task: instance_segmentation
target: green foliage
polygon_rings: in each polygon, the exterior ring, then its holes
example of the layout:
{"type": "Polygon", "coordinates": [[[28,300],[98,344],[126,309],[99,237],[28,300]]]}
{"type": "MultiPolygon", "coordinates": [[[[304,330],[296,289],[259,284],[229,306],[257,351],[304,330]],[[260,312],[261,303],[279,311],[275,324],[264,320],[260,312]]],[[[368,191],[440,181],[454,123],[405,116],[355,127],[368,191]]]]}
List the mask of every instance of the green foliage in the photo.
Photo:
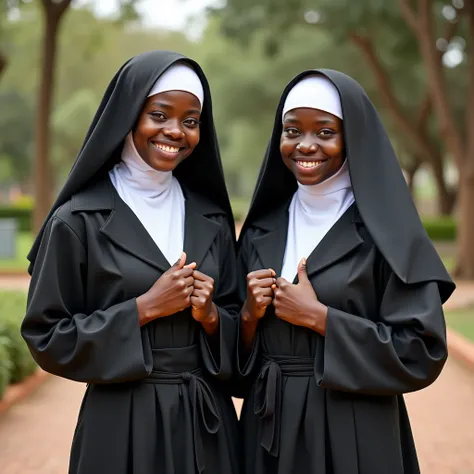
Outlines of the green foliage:
{"type": "Polygon", "coordinates": [[[32,358],[28,348],[20,333],[20,325],[25,313],[26,305],[26,294],[18,292],[12,292],[7,295],[1,305],[0,318],[0,339],[2,337],[8,341],[7,347],[11,364],[10,379],[10,383],[17,383],[33,373],[36,369],[36,364],[32,358]]]}
{"type": "Polygon", "coordinates": [[[6,388],[9,383],[12,364],[9,358],[9,352],[8,348],[9,344],[7,338],[0,338],[0,400],[2,399],[4,392],[6,388]]]}
{"type": "Polygon", "coordinates": [[[24,207],[0,206],[0,219],[5,218],[15,218],[17,222],[18,230],[21,232],[30,232],[32,229],[32,207],[24,205],[24,207]]]}
{"type": "Polygon", "coordinates": [[[445,315],[448,326],[450,327],[474,343],[474,307],[470,306],[462,309],[450,311],[446,311],[445,315]]]}
{"type": "Polygon", "coordinates": [[[450,217],[444,217],[442,218],[432,218],[423,220],[423,224],[427,232],[429,237],[434,241],[456,241],[456,223],[454,219],[450,217]]]}
{"type": "Polygon", "coordinates": [[[28,376],[35,372],[37,367],[20,333],[20,327],[25,313],[26,303],[26,294],[22,292],[5,291],[0,293],[0,395],[3,375],[3,385],[7,379],[7,383],[16,383],[21,381],[28,376]],[[8,376],[5,380],[5,373],[8,369],[8,376]]]}

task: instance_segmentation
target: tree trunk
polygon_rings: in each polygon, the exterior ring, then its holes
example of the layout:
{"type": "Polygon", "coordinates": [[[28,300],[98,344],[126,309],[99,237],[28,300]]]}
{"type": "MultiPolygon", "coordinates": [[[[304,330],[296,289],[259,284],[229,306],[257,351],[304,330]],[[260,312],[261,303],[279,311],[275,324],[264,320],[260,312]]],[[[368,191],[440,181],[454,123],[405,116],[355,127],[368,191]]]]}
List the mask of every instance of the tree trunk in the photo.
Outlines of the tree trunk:
{"type": "Polygon", "coordinates": [[[52,171],[49,158],[50,140],[50,119],[54,86],[54,79],[56,56],[57,35],[60,22],[64,12],[70,4],[70,0],[63,0],[59,2],[52,0],[42,0],[45,27],[42,48],[42,69],[38,97],[35,130],[35,158],[34,162],[35,202],[33,221],[35,233],[39,230],[52,204],[53,186],[52,171]]]}
{"type": "Polygon", "coordinates": [[[474,176],[461,176],[459,184],[457,240],[457,265],[455,271],[455,277],[465,279],[474,280],[474,222],[472,210],[474,201],[474,176]]]}
{"type": "Polygon", "coordinates": [[[0,54],[0,78],[6,68],[7,64],[7,60],[5,55],[1,53],[0,54]]]}
{"type": "MultiPolygon", "coordinates": [[[[428,120],[432,110],[430,94],[424,97],[419,106],[418,117],[413,118],[403,110],[392,89],[390,77],[377,55],[371,38],[353,33],[349,36],[353,43],[360,49],[372,71],[379,87],[381,98],[391,115],[394,122],[407,139],[406,144],[419,162],[426,162],[431,167],[435,180],[438,193],[438,200],[437,204],[438,212],[442,215],[450,215],[454,206],[454,193],[448,189],[443,170],[443,157],[427,133],[428,120]]],[[[447,32],[447,37],[451,38],[455,30],[447,32]]],[[[442,60],[440,54],[438,60],[442,60]]]]}
{"type": "Polygon", "coordinates": [[[419,169],[421,165],[422,161],[418,159],[416,159],[413,163],[412,165],[408,166],[405,167],[405,171],[407,176],[407,185],[414,200],[415,197],[414,180],[417,172],[419,169]]]}

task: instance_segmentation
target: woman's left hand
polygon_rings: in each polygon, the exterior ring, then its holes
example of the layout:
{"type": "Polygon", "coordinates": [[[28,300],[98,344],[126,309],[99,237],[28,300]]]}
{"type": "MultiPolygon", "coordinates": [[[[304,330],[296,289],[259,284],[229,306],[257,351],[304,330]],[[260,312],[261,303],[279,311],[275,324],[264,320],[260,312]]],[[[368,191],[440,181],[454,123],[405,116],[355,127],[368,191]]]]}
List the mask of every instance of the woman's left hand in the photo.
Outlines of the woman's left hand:
{"type": "Polygon", "coordinates": [[[219,318],[217,308],[212,300],[214,288],[214,280],[210,277],[194,269],[193,275],[194,279],[194,290],[190,297],[191,305],[192,317],[198,322],[202,324],[208,334],[214,332],[218,325],[219,318]]]}
{"type": "Polygon", "coordinates": [[[277,317],[294,325],[307,327],[315,331],[324,335],[326,326],[327,307],[320,303],[307,275],[306,266],[306,260],[302,259],[298,266],[298,284],[293,284],[281,277],[277,279],[274,294],[273,304],[277,317]]]}

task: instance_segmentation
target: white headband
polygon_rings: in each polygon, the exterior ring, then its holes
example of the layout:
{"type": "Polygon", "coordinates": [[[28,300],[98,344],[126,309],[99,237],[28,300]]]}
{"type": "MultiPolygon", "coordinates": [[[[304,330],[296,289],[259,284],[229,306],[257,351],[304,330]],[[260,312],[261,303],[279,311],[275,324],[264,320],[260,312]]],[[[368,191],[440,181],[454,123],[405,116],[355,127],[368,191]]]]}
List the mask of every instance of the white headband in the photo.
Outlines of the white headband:
{"type": "Polygon", "coordinates": [[[200,79],[196,72],[187,64],[183,62],[178,62],[169,67],[157,80],[150,91],[147,97],[168,91],[186,91],[196,96],[199,100],[202,108],[204,100],[204,90],[200,79]]]}
{"type": "Polygon", "coordinates": [[[323,76],[318,74],[305,77],[292,88],[288,94],[283,107],[282,120],[284,120],[285,114],[289,111],[298,108],[311,108],[321,110],[332,114],[343,120],[343,116],[341,102],[339,94],[335,86],[330,80],[323,76]]]}

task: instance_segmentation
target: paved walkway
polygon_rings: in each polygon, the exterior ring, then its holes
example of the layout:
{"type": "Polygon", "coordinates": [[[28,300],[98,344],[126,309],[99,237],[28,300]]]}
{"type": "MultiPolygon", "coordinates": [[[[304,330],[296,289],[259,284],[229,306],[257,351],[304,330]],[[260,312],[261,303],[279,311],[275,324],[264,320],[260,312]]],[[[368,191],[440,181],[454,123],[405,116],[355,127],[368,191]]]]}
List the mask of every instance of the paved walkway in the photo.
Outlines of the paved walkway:
{"type": "MultiPolygon", "coordinates": [[[[28,399],[16,405],[0,418],[0,473],[5,474],[65,474],[67,470],[69,451],[80,402],[84,391],[84,385],[57,378],[51,377],[28,399]]],[[[420,459],[422,474],[474,474],[474,374],[468,373],[454,361],[449,361],[441,376],[433,385],[422,392],[411,394],[406,397],[420,459]]]]}
{"type": "MultiPolygon", "coordinates": [[[[70,445],[80,403],[84,390],[84,385],[68,381],[51,376],[30,398],[13,407],[0,418],[0,474],[66,474],[70,445]]],[[[450,359],[439,379],[430,387],[420,392],[407,395],[406,399],[420,459],[422,474],[474,474],[474,373],[469,372],[454,360],[450,359]]],[[[461,283],[447,306],[453,308],[474,303],[474,285],[461,283]]],[[[25,289],[28,283],[24,278],[12,279],[4,279],[0,278],[0,288],[25,289]]]]}

